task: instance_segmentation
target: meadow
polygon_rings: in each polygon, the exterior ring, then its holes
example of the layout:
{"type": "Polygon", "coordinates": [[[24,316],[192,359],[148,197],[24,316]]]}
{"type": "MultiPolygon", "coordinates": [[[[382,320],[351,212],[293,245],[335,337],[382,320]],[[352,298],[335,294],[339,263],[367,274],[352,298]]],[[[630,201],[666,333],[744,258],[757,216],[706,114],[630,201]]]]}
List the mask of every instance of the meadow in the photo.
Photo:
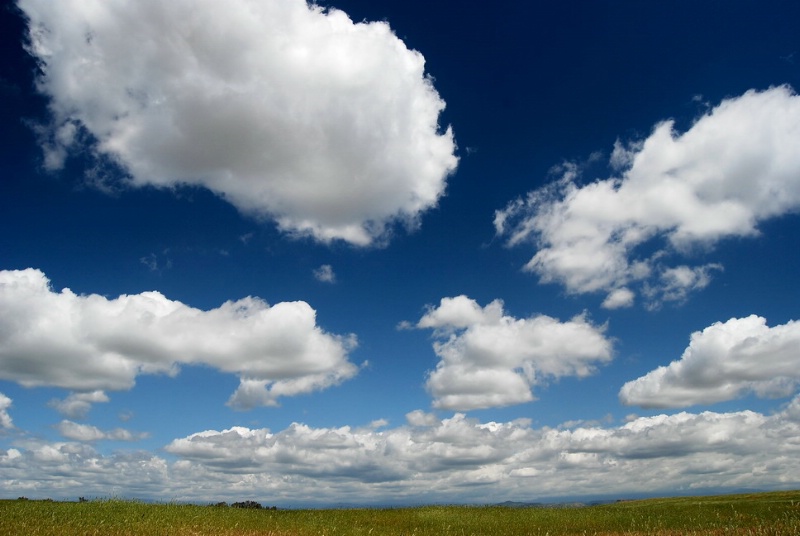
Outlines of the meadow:
{"type": "Polygon", "coordinates": [[[496,506],[430,506],[407,508],[372,509],[367,508],[288,510],[254,509],[178,504],[155,504],[118,500],[98,500],[82,502],[15,500],[0,500],[0,535],[45,536],[101,535],[106,536],[210,535],[221,536],[392,535],[551,535],[650,535],[663,536],[688,535],[800,535],[800,490],[751,494],[636,500],[596,506],[577,507],[515,508],[496,506]]]}

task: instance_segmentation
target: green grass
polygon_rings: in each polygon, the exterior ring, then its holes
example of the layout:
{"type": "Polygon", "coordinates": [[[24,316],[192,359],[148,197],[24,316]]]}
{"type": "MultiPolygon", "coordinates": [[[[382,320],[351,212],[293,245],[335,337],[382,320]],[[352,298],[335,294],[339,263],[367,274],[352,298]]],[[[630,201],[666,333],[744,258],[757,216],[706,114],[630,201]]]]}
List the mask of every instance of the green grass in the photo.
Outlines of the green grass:
{"type": "Polygon", "coordinates": [[[654,535],[658,536],[691,535],[800,535],[800,491],[755,494],[642,500],[579,508],[526,508],[443,506],[389,509],[298,510],[253,510],[177,504],[149,504],[131,501],[105,500],[74,503],[68,502],[13,500],[0,501],[0,535],[104,536],[213,535],[217,536],[396,535],[422,536],[463,535],[654,535]]]}

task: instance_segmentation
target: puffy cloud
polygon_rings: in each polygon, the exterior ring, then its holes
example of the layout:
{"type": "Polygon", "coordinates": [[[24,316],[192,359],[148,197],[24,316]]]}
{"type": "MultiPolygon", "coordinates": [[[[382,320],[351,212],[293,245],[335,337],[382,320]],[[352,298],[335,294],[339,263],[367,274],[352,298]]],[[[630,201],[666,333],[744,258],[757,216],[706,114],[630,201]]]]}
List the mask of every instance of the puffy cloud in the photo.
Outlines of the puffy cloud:
{"type": "Polygon", "coordinates": [[[701,290],[710,284],[712,277],[712,271],[723,269],[722,265],[715,263],[697,267],[681,266],[670,268],[664,268],[659,275],[659,280],[655,285],[645,284],[643,292],[647,297],[651,299],[651,303],[659,303],[663,301],[684,301],[692,291],[701,290]]]}
{"type": "Polygon", "coordinates": [[[148,436],[146,434],[135,434],[125,429],[119,428],[108,431],[104,431],[94,426],[76,423],[68,420],[63,420],[55,427],[64,438],[81,442],[93,442],[101,440],[128,441],[136,441],[148,436]]]}
{"type": "Polygon", "coordinates": [[[336,283],[336,276],[331,265],[324,264],[318,268],[313,271],[313,275],[318,281],[328,283],[336,283]]]}
{"type": "Polygon", "coordinates": [[[483,423],[460,414],[442,420],[420,411],[410,412],[409,425],[386,429],[371,427],[314,428],[297,422],[280,431],[235,427],[221,431],[209,430],[174,439],[164,449],[178,460],[171,462],[150,453],[117,451],[109,456],[98,453],[90,444],[70,442],[48,443],[32,441],[0,453],[0,485],[11,492],[28,496],[71,497],[78,488],[86,495],[105,496],[120,495],[119,482],[125,482],[125,493],[135,497],[201,501],[240,500],[242,496],[266,496],[273,504],[327,504],[371,500],[379,504],[415,502],[486,502],[486,496],[495,501],[571,496],[577,488],[585,496],[606,496],[716,489],[765,488],[794,488],[800,480],[800,423],[797,399],[784,410],[769,416],[751,411],[727,413],[704,412],[634,418],[621,426],[580,425],[568,428],[534,428],[528,420],[483,423]]]}
{"type": "Polygon", "coordinates": [[[415,410],[406,414],[406,418],[409,425],[414,426],[434,426],[438,424],[439,420],[435,414],[425,412],[421,410],[415,410]]]}
{"type": "Polygon", "coordinates": [[[339,477],[369,483],[410,479],[414,473],[437,473],[453,468],[474,468],[509,456],[512,452],[502,439],[525,434],[523,420],[505,424],[492,423],[482,424],[461,414],[442,420],[416,410],[409,415],[412,426],[378,431],[374,427],[352,428],[348,426],[337,428],[313,428],[296,423],[276,434],[264,429],[254,430],[238,427],[222,431],[206,431],[173,441],[164,450],[218,471],[253,472],[268,472],[274,475],[300,475],[318,478],[339,477]]]}
{"type": "Polygon", "coordinates": [[[483,308],[475,301],[463,295],[452,298],[442,298],[438,307],[428,307],[428,311],[420,320],[416,326],[419,328],[454,329],[466,328],[472,325],[483,323],[493,323],[501,320],[503,316],[503,301],[495,300],[483,308]]]}
{"type": "Polygon", "coordinates": [[[12,406],[12,399],[11,399],[2,393],[0,393],[0,428],[9,428],[13,427],[12,420],[7,410],[12,406]]]}
{"type": "Polygon", "coordinates": [[[217,470],[229,472],[252,473],[276,469],[283,473],[312,478],[344,478],[369,482],[377,482],[396,479],[399,475],[395,474],[391,464],[382,464],[383,450],[380,435],[369,428],[353,429],[349,427],[313,429],[303,424],[295,423],[276,435],[264,429],[258,430],[237,427],[220,432],[207,431],[174,441],[165,447],[166,451],[190,460],[202,460],[203,465],[217,470]]]}
{"type": "Polygon", "coordinates": [[[646,407],[684,407],[696,404],[706,404],[734,399],[753,393],[760,397],[773,398],[791,396],[800,382],[800,323],[794,321],[770,328],[763,317],[752,315],[745,318],[734,318],[722,323],[716,323],[700,332],[693,333],[689,344],[680,359],[625,384],[619,393],[622,403],[646,407]]]}
{"type": "Polygon", "coordinates": [[[602,307],[609,309],[615,309],[629,307],[632,305],[635,299],[635,293],[629,289],[623,287],[611,291],[603,302],[602,307]]]}
{"type": "Polygon", "coordinates": [[[75,499],[76,492],[88,497],[120,497],[124,491],[134,497],[143,499],[160,495],[159,486],[168,491],[170,470],[168,464],[164,459],[145,452],[128,452],[118,451],[108,457],[98,453],[90,444],[70,442],[45,443],[41,442],[28,442],[23,447],[11,448],[4,452],[0,449],[0,485],[21,495],[36,497],[75,499]]]}
{"type": "Polygon", "coordinates": [[[96,403],[105,403],[109,401],[108,396],[102,391],[91,391],[93,392],[73,393],[63,400],[52,400],[49,405],[55,409],[60,413],[72,419],[80,419],[85,417],[91,408],[91,404],[96,403]]]}
{"type": "Polygon", "coordinates": [[[110,299],[97,295],[79,296],[67,289],[55,293],[40,270],[29,269],[18,271],[0,271],[0,378],[13,381],[25,386],[55,386],[79,392],[55,406],[67,415],[80,415],[89,403],[105,400],[103,391],[131,389],[139,374],[176,374],[180,365],[203,364],[240,377],[241,385],[229,402],[234,406],[246,408],[261,404],[274,406],[278,397],[304,393],[334,385],[355,375],[358,369],[346,357],[355,344],[355,337],[328,334],[316,325],[315,311],[305,302],[284,302],[270,306],[256,297],[227,302],[215,309],[204,311],[168,299],[158,292],[147,292],[110,299]]]}
{"type": "Polygon", "coordinates": [[[439,307],[430,308],[417,324],[418,328],[435,328],[434,350],[441,359],[435,370],[429,373],[426,385],[435,398],[434,407],[446,409],[465,410],[512,405],[534,400],[531,388],[550,378],[568,376],[586,377],[594,372],[596,363],[608,362],[612,359],[611,343],[603,334],[604,328],[593,325],[582,315],[565,322],[543,315],[519,320],[505,314],[502,301],[496,300],[483,308],[475,301],[465,296],[441,299],[439,307]]]}
{"type": "Polygon", "coordinates": [[[684,300],[689,292],[708,286],[713,271],[722,268],[714,263],[694,267],[669,265],[670,258],[713,245],[724,238],[758,235],[758,223],[800,209],[800,153],[795,150],[800,141],[800,98],[786,85],[763,91],[753,91],[725,100],[697,120],[688,131],[675,133],[673,120],[659,123],[647,139],[625,145],[617,141],[610,162],[621,175],[579,186],[580,169],[573,164],[562,167],[563,178],[511,203],[495,214],[496,233],[507,237],[509,246],[532,240],[539,248],[524,268],[539,275],[542,282],[561,282],[570,293],[607,292],[606,307],[619,307],[633,303],[619,292],[641,285],[651,307],[670,300],[684,300]]]}
{"type": "Polygon", "coordinates": [[[124,169],[129,187],[198,185],[211,190],[246,214],[274,219],[282,230],[326,242],[337,239],[364,246],[386,237],[391,222],[400,221],[413,227],[422,212],[436,205],[457,162],[452,130],[441,131],[437,120],[445,105],[424,70],[425,61],[420,52],[409,50],[385,22],[353,23],[344,12],[296,0],[269,1],[235,0],[221,4],[213,0],[140,1],[105,2],[21,0],[17,3],[29,19],[30,53],[41,62],[40,91],[51,98],[52,125],[41,129],[47,168],[60,168],[69,154],[88,146],[99,163],[92,175],[100,178],[108,161],[124,169]]]}

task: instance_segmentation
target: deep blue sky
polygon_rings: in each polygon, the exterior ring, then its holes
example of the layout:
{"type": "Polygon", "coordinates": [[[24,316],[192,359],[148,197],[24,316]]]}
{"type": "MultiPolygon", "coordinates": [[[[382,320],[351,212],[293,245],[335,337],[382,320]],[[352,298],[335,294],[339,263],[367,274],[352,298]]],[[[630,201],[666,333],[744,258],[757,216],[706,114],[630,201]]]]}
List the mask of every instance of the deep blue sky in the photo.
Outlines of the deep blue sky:
{"type": "Polygon", "coordinates": [[[159,11],[120,1],[101,18],[77,4],[25,0],[0,11],[2,125],[0,151],[0,487],[10,497],[123,496],[204,501],[251,498],[277,504],[534,500],[540,497],[794,487],[800,482],[798,381],[800,366],[798,212],[800,205],[800,97],[800,8],[792,2],[509,2],[498,5],[408,2],[323,2],[313,14],[300,2],[180,2],[159,11]],[[226,301],[262,299],[247,312],[214,311],[226,301]],[[423,184],[436,191],[414,206],[407,192],[423,184]],[[360,26],[339,18],[339,32],[326,33],[335,7],[360,26]],[[412,49],[424,58],[424,72],[407,68],[412,49]],[[655,135],[666,120],[674,120],[671,138],[655,135]],[[665,378],[650,373],[676,362],[665,378]],[[170,318],[154,302],[179,309],[170,318]]]}

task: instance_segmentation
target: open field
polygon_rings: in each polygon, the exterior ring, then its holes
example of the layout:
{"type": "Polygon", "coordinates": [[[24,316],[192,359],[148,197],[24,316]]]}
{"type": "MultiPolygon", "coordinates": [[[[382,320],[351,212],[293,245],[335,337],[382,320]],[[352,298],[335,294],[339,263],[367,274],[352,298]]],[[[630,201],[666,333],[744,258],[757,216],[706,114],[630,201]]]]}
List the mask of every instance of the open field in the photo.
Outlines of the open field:
{"type": "Polygon", "coordinates": [[[46,535],[61,536],[84,535],[124,536],[191,535],[255,536],[324,535],[590,535],[800,535],[800,491],[740,495],[656,499],[621,502],[607,505],[575,508],[523,508],[456,506],[435,506],[389,509],[297,510],[262,510],[175,504],[149,504],[129,501],[103,500],[84,502],[65,502],[14,500],[0,501],[0,535],[46,535]]]}

